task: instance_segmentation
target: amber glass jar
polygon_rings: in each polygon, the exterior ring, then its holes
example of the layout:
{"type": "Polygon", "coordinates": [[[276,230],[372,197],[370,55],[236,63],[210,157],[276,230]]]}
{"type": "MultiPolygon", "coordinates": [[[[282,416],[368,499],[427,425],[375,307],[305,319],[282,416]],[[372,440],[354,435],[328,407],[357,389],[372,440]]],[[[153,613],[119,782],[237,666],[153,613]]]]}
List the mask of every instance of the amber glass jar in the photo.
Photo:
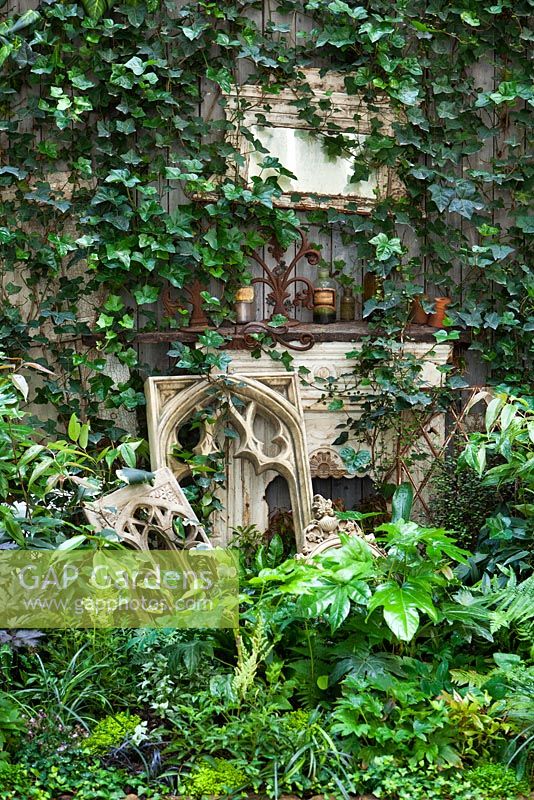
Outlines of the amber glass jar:
{"type": "Polygon", "coordinates": [[[318,272],[318,277],[314,287],[313,302],[313,322],[317,324],[328,324],[336,321],[336,289],[334,281],[330,277],[328,268],[319,267],[318,272]]]}

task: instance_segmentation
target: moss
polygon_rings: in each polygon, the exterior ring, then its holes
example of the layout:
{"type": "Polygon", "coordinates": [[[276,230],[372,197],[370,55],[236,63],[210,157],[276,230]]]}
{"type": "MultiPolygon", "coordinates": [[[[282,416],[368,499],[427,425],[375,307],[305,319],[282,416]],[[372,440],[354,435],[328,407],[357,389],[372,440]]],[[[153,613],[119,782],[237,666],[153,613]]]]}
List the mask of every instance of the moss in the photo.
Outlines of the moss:
{"type": "Polygon", "coordinates": [[[218,796],[228,794],[235,791],[246,784],[247,780],[245,773],[233,764],[221,758],[217,758],[210,762],[205,762],[199,765],[186,782],[184,794],[197,798],[218,796]]]}
{"type": "Polygon", "coordinates": [[[141,723],[141,718],[136,715],[131,715],[125,712],[122,712],[115,715],[106,717],[97,723],[93,731],[84,743],[83,750],[92,755],[104,755],[113,749],[121,745],[125,740],[133,735],[136,729],[141,723]]]}

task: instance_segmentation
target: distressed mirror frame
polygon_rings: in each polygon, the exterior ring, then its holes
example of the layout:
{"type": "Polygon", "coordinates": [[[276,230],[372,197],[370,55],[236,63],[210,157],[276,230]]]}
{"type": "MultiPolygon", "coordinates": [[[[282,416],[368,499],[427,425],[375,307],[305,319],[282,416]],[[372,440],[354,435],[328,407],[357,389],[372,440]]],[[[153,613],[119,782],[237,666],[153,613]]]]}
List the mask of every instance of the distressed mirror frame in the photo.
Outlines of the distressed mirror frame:
{"type": "MultiPolygon", "coordinates": [[[[255,151],[252,144],[244,135],[242,129],[264,127],[271,130],[278,128],[312,132],[317,130],[298,116],[298,110],[294,104],[298,94],[293,88],[287,88],[273,95],[260,86],[244,84],[225,94],[227,120],[233,124],[235,131],[228,136],[232,144],[241,154],[243,162],[237,169],[237,176],[250,186],[251,157],[255,151]]],[[[344,82],[345,76],[340,73],[331,73],[322,78],[318,69],[305,69],[304,74],[311,91],[310,100],[313,104],[315,113],[323,116],[324,127],[321,131],[334,135],[338,133],[349,135],[367,136],[373,132],[372,121],[378,119],[382,124],[380,131],[383,135],[393,136],[393,122],[398,118],[386,95],[377,95],[369,105],[360,94],[347,94],[344,82]],[[323,100],[329,100],[332,107],[322,112],[320,105],[323,100]]],[[[299,191],[297,186],[285,192],[273,202],[276,206],[305,210],[321,208],[331,208],[356,213],[369,213],[379,200],[387,196],[397,197],[403,194],[403,185],[395,170],[388,166],[382,166],[371,172],[369,180],[354,182],[354,192],[334,195],[325,191],[299,191]],[[374,185],[374,192],[369,185],[374,185]]],[[[280,159],[285,168],[296,173],[296,164],[285,163],[280,159]]],[[[346,159],[336,157],[346,168],[346,159]]]]}

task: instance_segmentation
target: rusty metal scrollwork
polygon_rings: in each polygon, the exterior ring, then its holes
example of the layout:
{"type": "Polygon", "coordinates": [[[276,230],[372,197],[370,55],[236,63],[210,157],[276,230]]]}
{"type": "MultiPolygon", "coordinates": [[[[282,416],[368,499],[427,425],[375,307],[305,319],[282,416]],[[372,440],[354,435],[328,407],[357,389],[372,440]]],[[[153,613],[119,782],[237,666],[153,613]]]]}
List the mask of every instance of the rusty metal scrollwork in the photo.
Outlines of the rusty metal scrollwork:
{"type": "Polygon", "coordinates": [[[304,331],[298,335],[298,344],[291,340],[287,341],[283,338],[289,333],[289,329],[287,325],[271,327],[264,323],[260,322],[253,322],[246,325],[242,330],[243,344],[245,349],[252,350],[259,346],[254,334],[263,334],[267,335],[277,343],[283,344],[287,348],[295,351],[304,352],[311,349],[315,343],[315,336],[310,332],[304,331]]]}
{"type": "MultiPolygon", "coordinates": [[[[270,319],[277,315],[283,315],[287,317],[290,325],[298,324],[298,320],[290,316],[291,310],[299,306],[309,309],[313,309],[313,294],[314,286],[308,278],[293,274],[298,262],[304,257],[312,267],[318,264],[321,256],[319,251],[311,247],[303,230],[298,229],[301,242],[300,246],[296,254],[288,265],[283,257],[285,250],[275,241],[271,241],[267,248],[277,264],[271,269],[261,256],[254,252],[250,255],[262,269],[263,275],[252,280],[253,284],[263,283],[271,289],[267,297],[267,304],[274,306],[270,319]],[[289,287],[301,285],[301,289],[291,298],[289,287]]],[[[296,349],[310,349],[305,347],[296,349]]]]}

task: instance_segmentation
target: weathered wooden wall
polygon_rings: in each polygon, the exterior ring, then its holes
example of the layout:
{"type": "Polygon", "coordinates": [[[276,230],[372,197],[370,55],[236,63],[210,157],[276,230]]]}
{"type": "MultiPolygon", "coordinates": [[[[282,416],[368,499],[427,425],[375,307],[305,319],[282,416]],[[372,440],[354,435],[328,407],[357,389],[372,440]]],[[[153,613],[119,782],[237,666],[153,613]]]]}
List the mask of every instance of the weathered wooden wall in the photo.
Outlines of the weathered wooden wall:
{"type": "MultiPolygon", "coordinates": [[[[358,258],[355,247],[342,241],[340,233],[334,229],[326,231],[311,227],[309,231],[309,240],[320,248],[323,259],[332,266],[337,259],[345,261],[353,273],[357,284],[362,282],[365,266],[364,262],[358,258]]],[[[289,35],[295,44],[298,39],[299,33],[310,30],[313,24],[309,17],[296,13],[281,15],[276,9],[276,0],[264,0],[262,9],[250,10],[249,14],[258,26],[264,29],[269,21],[289,25],[289,35]]],[[[167,357],[168,345],[139,343],[138,348],[141,361],[147,374],[162,374],[169,370],[172,361],[167,357]]],[[[489,169],[489,160],[499,154],[498,150],[503,147],[498,138],[490,138],[482,150],[457,167],[459,174],[465,174],[468,169],[489,169]]],[[[217,86],[204,80],[200,83],[201,101],[198,108],[199,114],[207,118],[221,117],[223,112],[217,100],[217,86]]],[[[472,69],[476,87],[486,90],[496,86],[493,65],[488,61],[482,65],[477,65],[472,69]]],[[[186,199],[177,185],[162,181],[160,187],[166,208],[171,211],[186,199]]],[[[9,0],[3,10],[9,15],[21,13],[29,8],[37,8],[39,0],[9,0]]],[[[412,231],[407,226],[400,226],[399,233],[403,242],[414,255],[418,255],[418,242],[412,231]]],[[[469,376],[471,384],[484,382],[484,371],[476,359],[470,359],[469,376]]],[[[459,289],[460,297],[466,276],[462,267],[459,265],[453,268],[452,275],[459,289]]],[[[257,319],[261,318],[264,312],[264,292],[262,287],[257,287],[257,319]]],[[[427,276],[429,264],[425,264],[423,278],[425,289],[431,295],[439,292],[427,276]]],[[[300,267],[299,272],[313,281],[316,276],[316,268],[309,266],[304,260],[300,267]]],[[[246,82],[249,72],[246,61],[241,59],[238,78],[241,83],[246,82]]],[[[311,312],[305,309],[297,309],[296,316],[304,322],[311,320],[311,312]]],[[[159,320],[164,316],[162,303],[143,308],[155,312],[159,320]]],[[[506,223],[504,211],[493,213],[494,222],[506,223]]],[[[144,310],[139,310],[138,315],[139,328],[142,328],[146,316],[144,310]]],[[[460,228],[464,227],[465,221],[458,216],[452,222],[460,228]]],[[[357,302],[356,319],[361,318],[361,308],[357,302]]],[[[253,274],[258,274],[258,267],[251,264],[253,274]]],[[[177,5],[181,5],[183,0],[178,0],[177,5]]],[[[318,59],[316,66],[322,65],[318,59]]],[[[484,114],[492,113],[484,110],[484,114]]],[[[27,124],[32,125],[29,118],[27,124]]]]}

